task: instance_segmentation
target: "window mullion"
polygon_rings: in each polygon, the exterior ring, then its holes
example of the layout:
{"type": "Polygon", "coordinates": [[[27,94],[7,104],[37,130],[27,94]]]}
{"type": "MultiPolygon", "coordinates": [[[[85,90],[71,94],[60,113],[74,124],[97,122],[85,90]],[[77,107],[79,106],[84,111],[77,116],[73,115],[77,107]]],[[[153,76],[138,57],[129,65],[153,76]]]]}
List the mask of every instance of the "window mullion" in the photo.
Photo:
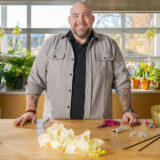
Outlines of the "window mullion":
{"type": "Polygon", "coordinates": [[[126,42],[125,37],[125,15],[123,12],[121,15],[121,26],[122,30],[121,34],[122,38],[122,51],[123,55],[126,55],[125,42],[126,42]]]}
{"type": "Polygon", "coordinates": [[[31,24],[31,4],[27,4],[27,49],[30,53],[31,51],[31,30],[30,32],[31,24]]]}

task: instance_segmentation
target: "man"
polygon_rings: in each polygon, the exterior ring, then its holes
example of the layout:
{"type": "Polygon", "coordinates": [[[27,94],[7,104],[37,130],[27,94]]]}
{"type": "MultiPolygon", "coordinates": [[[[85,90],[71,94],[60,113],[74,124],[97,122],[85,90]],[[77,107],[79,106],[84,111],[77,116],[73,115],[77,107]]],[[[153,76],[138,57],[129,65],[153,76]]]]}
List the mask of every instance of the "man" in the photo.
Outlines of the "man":
{"type": "Polygon", "coordinates": [[[57,119],[89,119],[112,118],[112,88],[115,88],[119,96],[123,109],[123,120],[132,124],[137,121],[136,116],[132,108],[129,75],[119,48],[115,42],[115,41],[108,37],[97,33],[92,30],[92,26],[95,18],[92,14],[91,10],[87,4],[83,2],[77,2],[72,6],[68,19],[71,29],[67,34],[63,35],[54,36],[47,40],[33,64],[26,88],[27,100],[27,112],[13,122],[16,127],[18,125],[22,126],[28,121],[35,123],[36,121],[36,109],[39,97],[43,90],[46,90],[44,109],[43,115],[44,119],[50,118],[57,119]]]}

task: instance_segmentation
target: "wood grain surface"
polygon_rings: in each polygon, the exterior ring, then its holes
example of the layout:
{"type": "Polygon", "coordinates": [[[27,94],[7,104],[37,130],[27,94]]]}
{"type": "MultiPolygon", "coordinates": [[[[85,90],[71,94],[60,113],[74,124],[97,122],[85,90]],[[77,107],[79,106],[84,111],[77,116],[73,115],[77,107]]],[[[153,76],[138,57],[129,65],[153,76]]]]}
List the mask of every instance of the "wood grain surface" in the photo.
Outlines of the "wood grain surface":
{"type": "Polygon", "coordinates": [[[139,152],[138,149],[151,141],[149,141],[134,147],[127,150],[123,150],[123,148],[130,145],[143,140],[146,138],[138,138],[138,134],[132,137],[128,136],[130,132],[135,131],[143,131],[148,134],[148,138],[157,134],[160,133],[160,128],[149,128],[142,124],[141,126],[133,127],[132,129],[118,134],[113,132],[114,127],[97,128],[97,126],[102,124],[103,120],[54,120],[51,122],[56,122],[63,123],[66,128],[71,128],[75,130],[75,134],[80,134],[85,131],[89,129],[91,132],[91,138],[99,138],[103,139],[106,143],[101,147],[107,151],[107,153],[105,156],[97,157],[81,157],[76,155],[72,155],[66,154],[60,151],[53,151],[49,149],[40,148],[37,140],[38,136],[42,133],[43,129],[42,128],[42,120],[37,120],[37,125],[31,124],[27,124],[22,127],[15,127],[11,124],[13,124],[13,119],[0,119],[0,160],[160,160],[160,139],[145,149],[139,152]]]}

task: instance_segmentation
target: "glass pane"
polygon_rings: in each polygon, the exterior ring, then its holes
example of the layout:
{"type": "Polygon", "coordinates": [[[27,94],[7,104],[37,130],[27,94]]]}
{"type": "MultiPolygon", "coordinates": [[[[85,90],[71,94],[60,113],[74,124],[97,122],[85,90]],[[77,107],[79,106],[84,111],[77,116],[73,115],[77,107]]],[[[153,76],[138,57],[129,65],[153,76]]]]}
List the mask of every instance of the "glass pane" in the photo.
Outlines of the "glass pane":
{"type": "Polygon", "coordinates": [[[5,34],[3,38],[2,37],[1,51],[6,54],[8,52],[13,52],[14,54],[14,48],[15,50],[15,55],[24,55],[26,54],[27,42],[27,35],[25,34],[19,34],[17,38],[11,34],[5,34]]]}
{"type": "Polygon", "coordinates": [[[23,5],[24,6],[20,5],[15,5],[11,6],[13,5],[8,5],[7,8],[7,27],[10,28],[14,27],[18,24],[21,28],[26,28],[27,26],[27,7],[23,5]]]}
{"type": "Polygon", "coordinates": [[[61,6],[56,5],[52,6],[51,5],[49,6],[33,6],[31,7],[32,11],[31,23],[33,28],[69,28],[68,19],[69,13],[70,15],[70,10],[71,6],[69,5],[59,5],[61,6]]]}
{"type": "Polygon", "coordinates": [[[54,34],[32,34],[31,37],[31,54],[33,55],[37,55],[39,53],[40,49],[44,43],[44,41],[53,35],[54,34]]]}
{"type": "Polygon", "coordinates": [[[1,25],[1,4],[0,6],[0,27],[1,25]]]}
{"type": "Polygon", "coordinates": [[[121,26],[121,15],[119,14],[99,14],[95,13],[94,16],[95,14],[95,21],[93,27],[96,28],[120,28],[121,26]]]}
{"type": "Polygon", "coordinates": [[[154,39],[149,39],[151,40],[146,39],[144,34],[126,34],[126,56],[154,56],[154,39]]]}
{"type": "Polygon", "coordinates": [[[122,42],[121,35],[119,34],[108,34],[108,36],[109,36],[116,41],[120,49],[122,49],[122,48],[121,45],[122,47],[122,42]]]}
{"type": "Polygon", "coordinates": [[[138,13],[134,14],[126,14],[125,22],[125,26],[128,28],[141,28],[154,27],[154,14],[138,13]]]}
{"type": "Polygon", "coordinates": [[[160,27],[160,14],[155,14],[155,27],[160,27]]]}

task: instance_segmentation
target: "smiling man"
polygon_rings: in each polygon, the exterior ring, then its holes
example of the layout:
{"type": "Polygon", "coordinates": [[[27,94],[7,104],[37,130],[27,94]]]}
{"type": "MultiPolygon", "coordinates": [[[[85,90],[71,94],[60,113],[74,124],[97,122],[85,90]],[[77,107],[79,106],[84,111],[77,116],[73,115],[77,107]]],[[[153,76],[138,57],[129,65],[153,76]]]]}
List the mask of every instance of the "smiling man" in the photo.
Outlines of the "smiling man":
{"type": "Polygon", "coordinates": [[[14,121],[14,126],[23,125],[28,121],[35,123],[36,121],[36,112],[38,100],[40,95],[44,90],[46,91],[45,98],[44,110],[43,114],[44,120],[48,118],[57,119],[97,119],[112,118],[112,88],[114,88],[118,94],[123,108],[123,120],[132,124],[137,123],[137,117],[132,108],[131,100],[130,83],[129,75],[119,48],[114,40],[104,35],[96,33],[92,28],[95,18],[92,14],[91,10],[87,4],[83,2],[77,2],[72,6],[68,19],[71,29],[65,34],[53,36],[46,41],[35,61],[33,65],[28,79],[28,83],[26,87],[26,96],[27,98],[26,113],[14,121]]]}

